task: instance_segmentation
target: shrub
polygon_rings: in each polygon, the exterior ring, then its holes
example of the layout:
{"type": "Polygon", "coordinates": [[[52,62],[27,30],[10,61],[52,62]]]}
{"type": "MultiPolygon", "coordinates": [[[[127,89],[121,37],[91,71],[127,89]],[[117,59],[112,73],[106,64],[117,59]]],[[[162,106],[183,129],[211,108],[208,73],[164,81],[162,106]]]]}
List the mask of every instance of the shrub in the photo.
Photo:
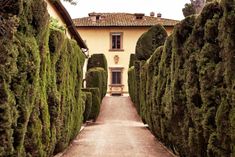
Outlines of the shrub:
{"type": "Polygon", "coordinates": [[[135,77],[135,70],[133,65],[132,67],[128,69],[128,88],[129,94],[131,98],[131,99],[135,105],[135,98],[136,100],[135,91],[135,85],[136,87],[135,82],[136,84],[135,77]]]}
{"type": "Polygon", "coordinates": [[[91,69],[92,68],[99,67],[103,68],[107,73],[107,62],[106,58],[104,54],[92,54],[90,58],[88,59],[87,70],[91,69]]]}
{"type": "Polygon", "coordinates": [[[155,50],[155,49],[164,44],[165,40],[167,36],[167,32],[166,31],[163,27],[164,26],[158,25],[154,25],[156,26],[151,27],[148,31],[141,35],[142,36],[138,39],[135,52],[137,60],[146,60],[152,55],[155,50]]]}
{"type": "Polygon", "coordinates": [[[134,63],[136,59],[136,55],[135,54],[131,54],[130,56],[129,67],[130,69],[133,65],[134,67],[134,63]]]}
{"type": "Polygon", "coordinates": [[[161,112],[160,107],[160,103],[157,98],[160,97],[159,94],[158,89],[159,91],[159,86],[157,85],[159,82],[159,64],[160,62],[163,49],[163,46],[159,46],[161,47],[158,47],[148,61],[148,67],[146,70],[146,110],[146,114],[147,116],[146,121],[151,129],[156,130],[153,132],[157,132],[160,131],[156,126],[160,124],[155,122],[158,120],[159,120],[160,112],[161,112]]]}
{"type": "Polygon", "coordinates": [[[7,17],[6,14],[15,14],[17,28],[13,31],[12,36],[0,37],[0,90],[0,113],[0,139],[5,142],[0,143],[0,156],[51,156],[56,153],[62,151],[77,134],[82,123],[82,114],[84,111],[84,103],[81,97],[82,68],[84,61],[81,50],[74,40],[66,39],[65,34],[59,31],[53,30],[49,30],[49,16],[45,1],[41,0],[31,0],[25,1],[19,0],[13,5],[17,8],[14,12],[11,8],[5,8],[3,13],[3,18],[7,17]]]}
{"type": "Polygon", "coordinates": [[[190,16],[197,13],[196,12],[196,11],[193,5],[194,4],[188,3],[187,2],[182,10],[184,17],[190,16]]]}
{"type": "Polygon", "coordinates": [[[139,101],[140,115],[144,123],[145,121],[146,123],[146,113],[147,115],[146,110],[146,88],[147,74],[148,62],[143,60],[143,61],[140,62],[140,75],[139,73],[140,81],[139,86],[140,90],[138,91],[139,95],[139,101]]]}
{"type": "Polygon", "coordinates": [[[84,89],[81,89],[85,92],[89,92],[92,93],[92,105],[90,114],[88,119],[91,119],[96,120],[97,116],[98,117],[100,110],[101,100],[100,102],[101,98],[100,95],[99,88],[88,88],[84,89]]]}
{"type": "Polygon", "coordinates": [[[92,68],[87,71],[86,76],[86,85],[89,89],[91,87],[95,87],[99,88],[101,96],[101,100],[106,94],[107,90],[107,81],[106,81],[107,79],[105,70],[102,68],[96,67],[98,68],[92,68]]]}
{"type": "Polygon", "coordinates": [[[135,95],[135,104],[134,104],[136,108],[138,113],[140,114],[140,92],[139,94],[140,88],[140,71],[141,65],[140,67],[141,62],[137,60],[137,61],[134,62],[134,66],[135,72],[134,70],[135,76],[134,80],[135,79],[136,80],[135,87],[135,91],[134,89],[135,95]]]}
{"type": "Polygon", "coordinates": [[[94,54],[88,59],[87,70],[86,79],[87,83],[87,87],[99,87],[102,98],[106,95],[107,91],[108,72],[107,69],[107,62],[106,58],[104,54],[94,54]],[[92,78],[94,76],[97,79],[92,78]],[[92,74],[93,76],[91,76],[92,74]],[[98,72],[95,72],[96,71],[98,72]]]}
{"type": "Polygon", "coordinates": [[[84,117],[83,121],[86,122],[88,119],[91,111],[92,105],[92,93],[90,92],[84,92],[85,94],[84,98],[85,104],[85,110],[83,114],[83,119],[84,117]]]}
{"type": "MultiPolygon", "coordinates": [[[[234,14],[235,8],[233,2],[226,0],[222,0],[221,3],[215,2],[207,4],[198,17],[192,16],[188,17],[175,26],[174,30],[172,35],[168,37],[163,47],[160,47],[143,65],[143,61],[135,61],[134,70],[130,69],[130,71],[136,71],[129,76],[135,75],[135,85],[131,88],[131,92],[136,91],[135,102],[137,110],[148,124],[151,131],[176,154],[180,156],[210,157],[219,156],[226,156],[224,157],[234,156],[235,152],[234,146],[235,144],[234,136],[235,128],[234,118],[235,90],[235,63],[234,59],[235,51],[235,41],[233,35],[235,33],[234,24],[235,18],[234,14]]],[[[133,83],[129,81],[130,86],[133,83]]]]}

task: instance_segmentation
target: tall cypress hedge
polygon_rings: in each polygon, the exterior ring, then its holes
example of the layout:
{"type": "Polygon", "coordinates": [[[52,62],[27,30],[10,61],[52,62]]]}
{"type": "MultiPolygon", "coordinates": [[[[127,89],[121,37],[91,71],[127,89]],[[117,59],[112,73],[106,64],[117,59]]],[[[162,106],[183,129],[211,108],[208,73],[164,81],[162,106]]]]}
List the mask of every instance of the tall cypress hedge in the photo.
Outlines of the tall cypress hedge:
{"type": "Polygon", "coordinates": [[[87,70],[91,69],[92,68],[98,67],[103,68],[106,72],[107,70],[107,62],[106,58],[104,54],[92,54],[90,58],[88,59],[87,70]]]}
{"type": "Polygon", "coordinates": [[[210,157],[216,157],[220,156],[227,157],[231,157],[235,155],[235,92],[234,84],[235,80],[235,38],[233,37],[235,33],[234,24],[235,18],[234,13],[235,9],[235,5],[234,1],[224,0],[219,3],[217,2],[210,3],[206,5],[199,16],[192,16],[188,17],[175,26],[173,34],[167,38],[161,53],[154,53],[145,64],[138,64],[134,70],[141,73],[132,74],[129,82],[136,80],[134,87],[129,88],[131,94],[141,90],[141,95],[136,94],[131,96],[132,100],[137,104],[136,100],[140,100],[140,108],[137,109],[142,117],[149,125],[151,130],[154,134],[158,138],[175,153],[181,156],[210,157]],[[142,91],[146,89],[146,93],[142,91]]]}
{"type": "Polygon", "coordinates": [[[135,104],[135,96],[136,98],[135,93],[135,87],[136,85],[135,84],[136,82],[134,78],[135,78],[135,70],[134,66],[133,66],[129,68],[128,71],[128,84],[129,94],[134,104],[135,104]]]}
{"type": "Polygon", "coordinates": [[[134,64],[134,63],[136,59],[136,55],[134,54],[130,54],[129,68],[130,68],[135,65],[134,64]]]}
{"type": "Polygon", "coordinates": [[[3,18],[0,25],[3,30],[0,34],[0,142],[0,156],[51,156],[56,153],[62,151],[77,134],[82,123],[85,104],[81,97],[82,69],[83,64],[85,58],[76,42],[72,40],[67,39],[64,33],[57,30],[49,30],[49,15],[44,0],[14,0],[8,5],[1,9],[0,13],[3,18]]]}
{"type": "Polygon", "coordinates": [[[107,62],[106,58],[104,54],[93,54],[88,60],[86,76],[86,86],[90,88],[91,87],[98,87],[100,91],[101,97],[101,99],[106,95],[107,91],[108,72],[107,69],[107,62]]]}
{"type": "Polygon", "coordinates": [[[92,68],[87,71],[86,74],[86,87],[90,88],[95,87],[99,88],[100,92],[101,96],[100,94],[101,99],[106,95],[107,89],[107,75],[106,71],[103,68],[97,67],[96,68],[92,68]]]}
{"type": "Polygon", "coordinates": [[[101,98],[99,88],[86,88],[82,90],[85,92],[90,92],[92,95],[92,102],[90,114],[89,113],[88,119],[91,119],[95,121],[97,118],[100,112],[101,98]]]}
{"type": "Polygon", "coordinates": [[[165,29],[162,25],[158,24],[159,25],[152,26],[148,31],[141,35],[137,42],[135,51],[135,55],[138,60],[146,60],[154,53],[155,49],[164,44],[164,42],[167,36],[167,33],[165,29]]]}
{"type": "Polygon", "coordinates": [[[85,103],[85,110],[83,114],[83,119],[84,117],[83,122],[86,122],[89,118],[91,112],[92,106],[92,93],[90,92],[82,92],[84,93],[83,98],[83,99],[85,103]]]}

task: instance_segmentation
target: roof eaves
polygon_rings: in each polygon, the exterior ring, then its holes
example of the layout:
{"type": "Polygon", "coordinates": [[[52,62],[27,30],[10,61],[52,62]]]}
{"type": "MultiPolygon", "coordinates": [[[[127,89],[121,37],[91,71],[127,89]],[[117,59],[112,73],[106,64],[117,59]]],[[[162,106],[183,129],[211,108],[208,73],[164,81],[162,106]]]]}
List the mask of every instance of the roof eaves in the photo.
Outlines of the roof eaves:
{"type": "Polygon", "coordinates": [[[73,22],[73,21],[70,16],[66,9],[64,7],[62,3],[58,0],[50,0],[50,1],[55,7],[60,14],[63,18],[64,22],[65,22],[68,29],[71,34],[77,42],[79,46],[83,49],[89,50],[88,49],[88,48],[77,31],[76,32],[76,28],[73,22]]]}

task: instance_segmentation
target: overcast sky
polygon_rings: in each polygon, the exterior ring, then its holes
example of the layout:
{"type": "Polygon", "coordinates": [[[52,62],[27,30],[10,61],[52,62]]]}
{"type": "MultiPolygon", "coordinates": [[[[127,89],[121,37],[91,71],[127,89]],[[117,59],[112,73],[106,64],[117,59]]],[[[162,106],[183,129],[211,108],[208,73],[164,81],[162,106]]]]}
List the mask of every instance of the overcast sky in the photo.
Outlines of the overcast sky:
{"type": "Polygon", "coordinates": [[[145,15],[149,15],[151,11],[155,12],[155,16],[157,13],[161,13],[163,18],[167,18],[179,20],[183,19],[182,9],[184,6],[184,4],[190,2],[190,0],[76,0],[78,5],[74,6],[72,5],[67,2],[63,2],[63,3],[65,7],[68,11],[71,17],[74,18],[84,17],[88,16],[88,13],[93,12],[100,12],[104,13],[109,12],[116,12],[135,13],[145,13],[145,15]]]}

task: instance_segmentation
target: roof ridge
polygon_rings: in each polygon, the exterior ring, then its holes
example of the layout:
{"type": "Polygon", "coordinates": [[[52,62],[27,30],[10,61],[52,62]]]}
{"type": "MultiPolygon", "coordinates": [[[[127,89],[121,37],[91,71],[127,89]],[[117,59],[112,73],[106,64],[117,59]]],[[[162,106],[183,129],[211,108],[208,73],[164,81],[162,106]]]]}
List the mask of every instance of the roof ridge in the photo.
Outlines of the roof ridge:
{"type": "MultiPolygon", "coordinates": [[[[72,19],[77,27],[80,26],[152,26],[158,24],[160,24],[164,26],[173,26],[180,21],[178,20],[170,19],[154,16],[152,16],[144,15],[142,19],[136,18],[136,13],[115,12],[100,13],[93,12],[88,14],[90,14],[90,16],[72,19]],[[94,18],[92,18],[97,15],[102,17],[94,18]]],[[[141,14],[143,13],[139,13],[137,14],[141,14]]]]}
{"type": "MultiPolygon", "coordinates": [[[[106,14],[110,15],[111,14],[121,14],[130,15],[134,15],[137,13],[132,13],[118,12],[108,12],[106,13],[102,12],[104,13],[98,12],[92,12],[90,13],[99,14],[106,14]]],[[[160,17],[161,19],[168,20],[180,21],[181,20],[166,18],[160,17]]],[[[89,18],[89,16],[85,16],[87,17],[83,17],[73,18],[73,20],[85,18],[89,18]]],[[[156,16],[144,15],[144,17],[159,18],[156,16]]]]}

